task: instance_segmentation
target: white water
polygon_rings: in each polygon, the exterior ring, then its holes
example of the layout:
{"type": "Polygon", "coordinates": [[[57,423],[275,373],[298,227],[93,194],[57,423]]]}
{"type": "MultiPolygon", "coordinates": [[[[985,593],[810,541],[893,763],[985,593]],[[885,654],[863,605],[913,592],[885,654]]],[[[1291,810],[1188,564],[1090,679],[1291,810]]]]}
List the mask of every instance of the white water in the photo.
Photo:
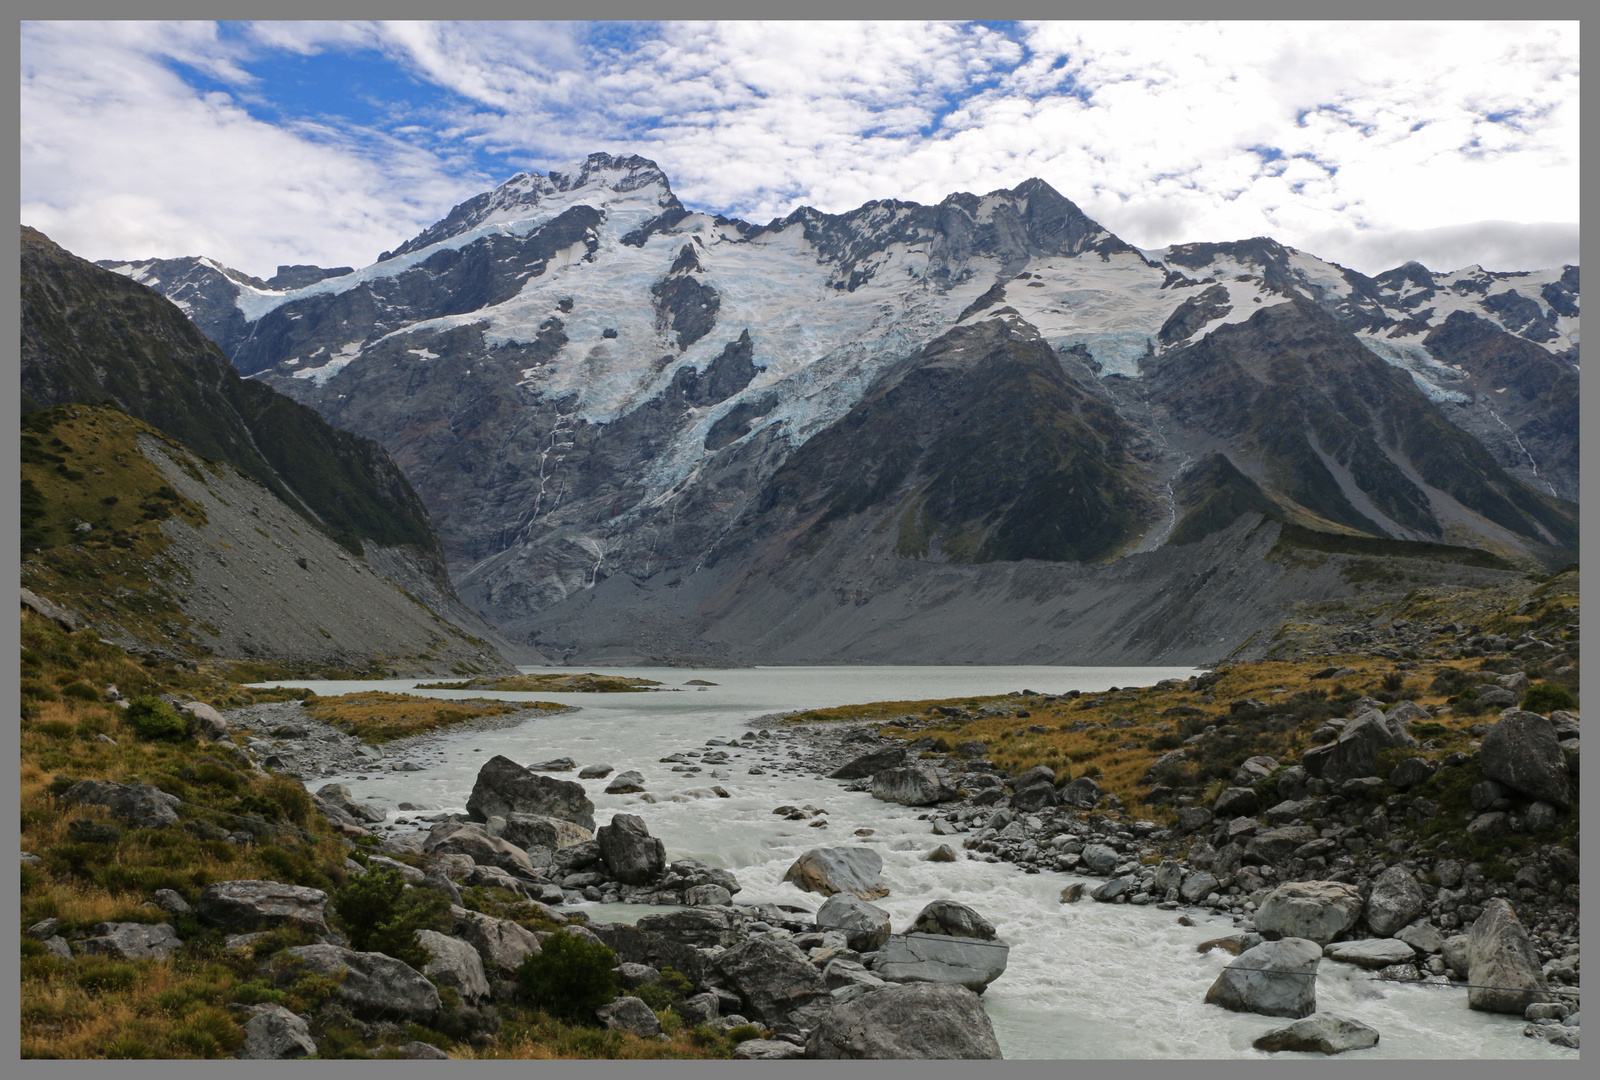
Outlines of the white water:
{"type": "MultiPolygon", "coordinates": [[[[816,908],[822,899],[780,881],[794,858],[811,847],[870,843],[882,854],[890,896],[879,901],[901,930],[928,900],[944,897],[967,903],[989,918],[1012,947],[1008,969],[983,996],[1003,1051],[1009,1059],[1260,1058],[1251,1040],[1289,1021],[1227,1011],[1203,1003],[1205,992],[1230,957],[1219,950],[1197,955],[1196,944],[1234,931],[1230,920],[1191,912],[1195,927],[1179,926],[1176,912],[1091,902],[1059,904],[1060,887],[1081,877],[1055,873],[1026,874],[1007,864],[964,859],[954,864],[928,864],[921,856],[946,839],[959,850],[961,837],[934,837],[917,809],[879,802],[806,771],[783,772],[793,742],[772,739],[773,748],[731,750],[732,763],[696,774],[675,773],[658,758],[747,732],[749,719],[774,712],[868,702],[990,695],[1024,688],[1044,693],[1150,685],[1162,678],[1189,676],[1190,668],[946,667],[823,667],[714,670],[627,668],[606,672],[655,679],[679,692],[612,694],[521,694],[474,692],[472,696],[579,704],[583,711],[502,730],[446,736],[408,755],[427,771],[326,777],[391,806],[403,800],[461,812],[481,764],[497,752],[524,764],[562,756],[641,772],[657,803],[604,793],[607,779],[583,781],[602,824],[618,811],[639,814],[664,842],[669,860],[691,855],[733,870],[743,886],[737,903],[778,902],[816,908]],[[787,803],[828,809],[826,829],[783,820],[770,811],[787,803]],[[682,685],[697,677],[720,684],[703,690],[682,685]],[[709,791],[719,783],[733,796],[722,800],[709,791]],[[754,763],[769,769],[765,776],[747,775],[754,763]],[[869,839],[853,836],[857,827],[876,830],[869,839]]],[[[1350,1058],[1575,1058],[1577,1053],[1521,1036],[1521,1019],[1469,1011],[1465,990],[1374,982],[1353,966],[1324,961],[1318,981],[1318,1008],[1368,1023],[1382,1034],[1378,1046],[1350,1058]]],[[[415,680],[285,683],[327,694],[383,689],[449,698],[460,692],[412,690],[415,680]]],[[[591,911],[592,918],[632,921],[648,908],[611,906],[591,911]]]]}

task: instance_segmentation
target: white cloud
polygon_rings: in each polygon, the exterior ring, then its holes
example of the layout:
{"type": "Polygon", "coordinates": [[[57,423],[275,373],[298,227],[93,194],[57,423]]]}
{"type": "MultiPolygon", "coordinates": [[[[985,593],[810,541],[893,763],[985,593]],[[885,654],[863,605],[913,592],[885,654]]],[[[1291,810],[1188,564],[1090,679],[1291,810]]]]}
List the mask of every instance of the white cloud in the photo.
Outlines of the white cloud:
{"type": "Polygon", "coordinates": [[[247,90],[242,49],[379,50],[414,75],[471,102],[437,121],[457,146],[497,147],[523,167],[548,168],[596,150],[643,153],[662,164],[685,203],[765,221],[804,203],[839,212],[876,197],[937,201],[954,190],[990,191],[1038,174],[1127,241],[1143,247],[1264,234],[1370,273],[1405,260],[1404,242],[1428,244],[1440,255],[1480,244],[1484,260],[1541,253],[1574,262],[1578,205],[1577,24],[1048,23],[1025,26],[1019,42],[985,27],[940,23],[665,23],[638,33],[606,24],[257,23],[247,45],[221,43],[201,26],[24,28],[24,201],[82,235],[146,240],[115,254],[155,253],[148,245],[175,233],[219,258],[250,258],[329,262],[363,262],[482,186],[471,165],[450,151],[368,131],[283,129],[251,120],[225,99],[197,96],[159,62],[177,56],[247,90]],[[116,194],[150,200],[142,221],[128,221],[116,194]],[[216,173],[228,195],[218,199],[200,179],[216,173]],[[250,231],[240,229],[239,203],[249,203],[250,231]],[[162,146],[159,162],[131,142],[162,146]],[[91,179],[123,172],[115,186],[91,179]]]}

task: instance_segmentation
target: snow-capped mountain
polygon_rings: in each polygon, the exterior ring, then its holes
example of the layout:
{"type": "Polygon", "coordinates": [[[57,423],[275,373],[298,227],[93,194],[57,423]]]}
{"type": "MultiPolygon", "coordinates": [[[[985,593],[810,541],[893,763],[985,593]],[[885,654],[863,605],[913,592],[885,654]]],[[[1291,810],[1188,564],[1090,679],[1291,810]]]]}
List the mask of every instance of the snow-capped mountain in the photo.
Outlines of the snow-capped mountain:
{"type": "MultiPolygon", "coordinates": [[[[102,263],[169,294],[248,373],[316,407],[334,423],[380,440],[408,473],[438,525],[464,596],[499,623],[548,636],[601,581],[690,579],[733,558],[791,563],[804,551],[769,531],[869,513],[897,517],[895,560],[936,564],[1051,559],[1106,561],[1199,534],[1185,516],[1215,493],[1195,488],[1217,454],[1285,520],[1321,529],[1486,547],[1512,558],[1546,558],[1575,544],[1578,268],[1496,275],[1474,267],[1441,275],[1411,263],[1372,279],[1263,238],[1136,251],[1037,178],[984,196],[953,194],[934,207],[885,199],[836,216],[805,208],[762,226],[685,209],[654,162],[597,154],[566,170],[515,176],[366,267],[342,273],[297,266],[264,283],[202,259],[102,263]],[[915,424],[915,437],[892,444],[847,434],[870,424],[915,424]],[[1071,504],[1049,535],[1018,532],[1021,522],[1071,504]],[[855,475],[859,491],[795,471],[814,457],[817,468],[855,475]],[[949,422],[965,403],[981,404],[986,434],[949,422]],[[1299,351],[1293,379],[1273,365],[1278,350],[1299,351]]],[[[701,626],[695,651],[718,651],[701,626]]]]}

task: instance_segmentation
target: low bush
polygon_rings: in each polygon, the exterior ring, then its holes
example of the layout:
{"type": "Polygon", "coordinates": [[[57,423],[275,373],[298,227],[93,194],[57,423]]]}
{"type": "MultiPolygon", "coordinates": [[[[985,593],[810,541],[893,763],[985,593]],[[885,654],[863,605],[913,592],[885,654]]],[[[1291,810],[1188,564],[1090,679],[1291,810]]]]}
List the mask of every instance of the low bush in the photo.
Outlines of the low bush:
{"type": "Polygon", "coordinates": [[[186,733],[186,723],[173,707],[153,694],[134,698],[125,712],[126,720],[139,738],[148,741],[170,741],[182,739],[186,733]]]}
{"type": "Polygon", "coordinates": [[[614,999],[617,992],[613,967],[618,963],[611,948],[560,930],[543,940],[541,953],[526,956],[517,969],[517,993],[520,1000],[553,1015],[576,1021],[590,1021],[596,1009],[614,999]]]}
{"type": "Polygon", "coordinates": [[[1573,694],[1560,686],[1547,683],[1540,683],[1531,686],[1525,695],[1521,704],[1521,708],[1528,711],[1543,714],[1556,710],[1576,710],[1579,704],[1573,694]]]}
{"type": "Polygon", "coordinates": [[[432,954],[416,941],[416,930],[443,929],[443,917],[451,902],[444,893],[429,889],[406,889],[404,879],[397,870],[379,870],[369,872],[332,893],[333,906],[350,939],[351,947],[358,951],[377,951],[398,959],[419,970],[429,962],[432,954]]]}

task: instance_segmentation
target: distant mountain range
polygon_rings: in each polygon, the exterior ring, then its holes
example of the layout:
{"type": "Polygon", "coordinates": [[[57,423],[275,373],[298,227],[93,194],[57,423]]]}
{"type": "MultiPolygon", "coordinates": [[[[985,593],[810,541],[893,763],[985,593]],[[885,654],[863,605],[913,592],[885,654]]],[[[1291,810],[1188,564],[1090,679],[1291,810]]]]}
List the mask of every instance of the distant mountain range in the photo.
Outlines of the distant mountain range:
{"type": "Polygon", "coordinates": [[[1466,563],[1553,567],[1576,557],[1579,268],[1492,274],[1476,266],[1441,274],[1413,262],[1370,278],[1264,238],[1140,251],[1116,237],[1039,179],[985,195],[953,194],[934,207],[886,199],[838,216],[804,208],[764,226],[684,208],[654,162],[598,153],[566,170],[515,176],[360,270],[287,267],[265,282],[201,257],[100,263],[166,295],[249,376],[386,447],[426,505],[463,598],[510,634],[564,658],[720,657],[733,660],[1198,659],[1235,646],[1298,600],[1349,593],[1345,579],[1265,556],[1295,535],[1338,562],[1369,540],[1391,556],[1463,573],[1466,563]],[[1250,579],[1232,600],[1185,581],[1208,566],[1250,579]],[[1134,631],[1114,595],[1192,623],[1134,631]],[[983,644],[936,622],[982,597],[983,644]]]}

